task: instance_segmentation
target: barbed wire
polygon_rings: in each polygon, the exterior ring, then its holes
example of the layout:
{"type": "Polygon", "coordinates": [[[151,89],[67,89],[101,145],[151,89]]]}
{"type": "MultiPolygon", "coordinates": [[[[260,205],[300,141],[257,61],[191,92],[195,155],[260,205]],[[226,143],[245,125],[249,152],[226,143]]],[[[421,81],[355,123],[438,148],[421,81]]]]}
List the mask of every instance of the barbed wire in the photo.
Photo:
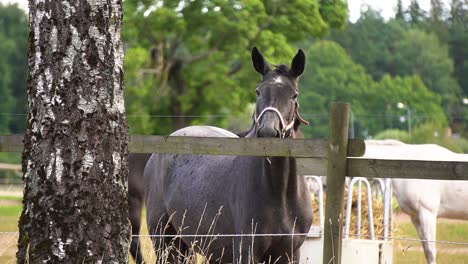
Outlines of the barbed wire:
{"type": "MultiPolygon", "coordinates": [[[[275,237],[282,236],[286,237],[295,236],[308,236],[315,237],[323,235],[320,231],[316,233],[291,233],[253,234],[219,234],[205,235],[201,234],[195,235],[186,235],[182,234],[176,235],[147,235],[143,234],[137,235],[132,235],[132,237],[140,237],[167,238],[172,237],[181,238],[185,237],[190,238],[202,238],[211,237],[215,238],[224,237],[275,237]]],[[[392,240],[412,242],[424,242],[440,244],[457,245],[468,246],[468,242],[463,242],[440,240],[432,240],[415,238],[405,237],[387,237],[387,240],[392,240]]],[[[11,235],[18,236],[20,232],[0,232],[0,235],[11,235]]],[[[370,238],[370,235],[356,234],[349,234],[350,237],[365,237],[370,238]]],[[[376,238],[384,239],[384,236],[373,236],[376,238]]]]}

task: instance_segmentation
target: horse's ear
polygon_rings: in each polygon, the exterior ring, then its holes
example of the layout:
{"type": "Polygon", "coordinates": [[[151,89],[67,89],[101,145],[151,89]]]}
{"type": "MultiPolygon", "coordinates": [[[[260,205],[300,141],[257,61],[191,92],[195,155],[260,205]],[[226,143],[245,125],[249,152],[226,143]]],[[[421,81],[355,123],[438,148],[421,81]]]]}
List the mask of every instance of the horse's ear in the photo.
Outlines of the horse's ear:
{"type": "Polygon", "coordinates": [[[256,71],[262,75],[264,75],[269,71],[269,67],[268,66],[264,59],[263,55],[260,53],[256,47],[255,46],[252,50],[251,54],[253,65],[256,71]]]}
{"type": "Polygon", "coordinates": [[[304,53],[300,48],[297,53],[293,59],[291,65],[291,72],[294,77],[298,77],[303,73],[305,66],[305,55],[304,53]]]}

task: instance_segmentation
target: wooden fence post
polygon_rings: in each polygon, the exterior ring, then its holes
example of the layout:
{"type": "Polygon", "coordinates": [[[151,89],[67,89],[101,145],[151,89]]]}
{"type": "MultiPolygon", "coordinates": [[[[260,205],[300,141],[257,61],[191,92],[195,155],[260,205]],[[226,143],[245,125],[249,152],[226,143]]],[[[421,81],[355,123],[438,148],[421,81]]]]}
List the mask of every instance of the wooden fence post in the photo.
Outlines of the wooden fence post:
{"type": "Polygon", "coordinates": [[[350,105],[346,103],[332,103],[330,111],[329,130],[328,162],[327,171],[327,189],[324,236],[323,264],[341,264],[341,259],[342,232],[343,224],[343,214],[344,194],[348,140],[348,133],[350,105]]]}

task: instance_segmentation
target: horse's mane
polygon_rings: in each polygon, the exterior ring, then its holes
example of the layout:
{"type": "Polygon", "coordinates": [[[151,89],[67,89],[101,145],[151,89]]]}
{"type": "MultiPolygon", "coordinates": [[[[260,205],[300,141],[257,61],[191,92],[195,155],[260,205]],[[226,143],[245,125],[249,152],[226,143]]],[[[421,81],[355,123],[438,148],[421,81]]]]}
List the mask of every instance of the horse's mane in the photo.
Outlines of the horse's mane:
{"type": "Polygon", "coordinates": [[[288,66],[284,65],[285,64],[281,64],[279,65],[275,65],[275,69],[274,70],[276,73],[285,75],[289,74],[290,71],[289,70],[288,66]]]}

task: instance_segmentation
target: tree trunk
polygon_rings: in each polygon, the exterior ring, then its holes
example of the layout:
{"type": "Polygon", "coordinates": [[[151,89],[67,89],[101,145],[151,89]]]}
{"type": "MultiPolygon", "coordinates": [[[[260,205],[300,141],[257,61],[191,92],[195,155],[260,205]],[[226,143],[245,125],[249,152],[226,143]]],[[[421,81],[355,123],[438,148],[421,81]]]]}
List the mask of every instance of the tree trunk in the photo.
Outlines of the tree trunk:
{"type": "Polygon", "coordinates": [[[186,91],[186,84],[183,78],[182,73],[183,61],[175,59],[172,65],[169,70],[169,82],[171,90],[170,105],[170,112],[173,117],[171,118],[172,131],[175,131],[184,127],[189,126],[192,118],[189,117],[190,113],[187,115],[183,112],[181,103],[179,97],[183,95],[186,91]]]}
{"type": "Polygon", "coordinates": [[[20,234],[18,244],[17,263],[127,263],[130,234],[127,204],[127,167],[128,135],[123,98],[123,54],[120,34],[122,19],[122,0],[92,1],[87,0],[67,1],[56,1],[30,0],[30,29],[28,99],[29,103],[28,126],[24,141],[23,164],[23,178],[25,185],[22,214],[19,223],[20,234]]]}

